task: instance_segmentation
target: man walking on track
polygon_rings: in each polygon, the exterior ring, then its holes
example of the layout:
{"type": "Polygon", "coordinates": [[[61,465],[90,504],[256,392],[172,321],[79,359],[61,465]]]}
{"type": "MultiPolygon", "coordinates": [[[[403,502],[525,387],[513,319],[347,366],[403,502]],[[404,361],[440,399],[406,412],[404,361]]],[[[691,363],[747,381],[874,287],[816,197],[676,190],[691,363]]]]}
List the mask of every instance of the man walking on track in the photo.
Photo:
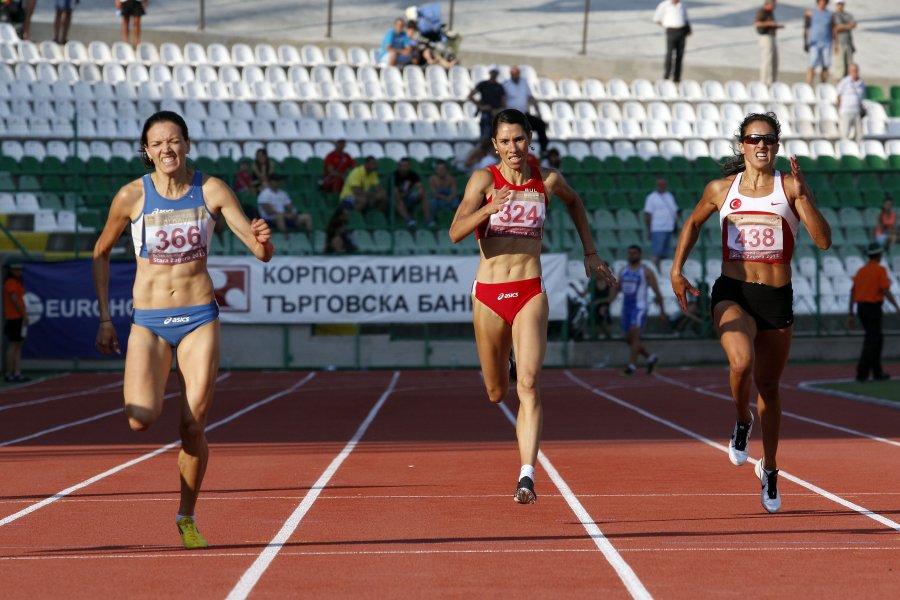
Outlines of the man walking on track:
{"type": "Polygon", "coordinates": [[[853,324],[853,305],[856,304],[857,314],[865,333],[862,349],[857,366],[856,382],[866,382],[871,374],[873,379],[877,381],[887,380],[891,377],[882,370],[881,357],[883,345],[882,320],[882,304],[886,297],[899,313],[900,308],[890,289],[890,281],[885,267],[880,264],[884,248],[875,241],[867,249],[869,260],[855,275],[851,292],[848,319],[851,328],[853,324]]]}

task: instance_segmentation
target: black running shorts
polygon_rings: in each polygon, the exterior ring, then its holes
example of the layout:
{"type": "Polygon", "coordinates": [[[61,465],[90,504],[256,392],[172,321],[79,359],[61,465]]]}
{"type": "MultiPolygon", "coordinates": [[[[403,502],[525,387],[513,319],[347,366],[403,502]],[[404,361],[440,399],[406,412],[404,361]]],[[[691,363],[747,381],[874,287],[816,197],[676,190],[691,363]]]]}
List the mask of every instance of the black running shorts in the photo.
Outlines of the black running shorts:
{"type": "Polygon", "coordinates": [[[792,305],[793,299],[792,284],[779,287],[774,287],[762,284],[746,282],[728,277],[723,275],[718,278],[714,284],[711,296],[711,313],[718,302],[729,300],[736,303],[744,309],[755,320],[758,330],[782,329],[792,326],[794,318],[792,305]]]}

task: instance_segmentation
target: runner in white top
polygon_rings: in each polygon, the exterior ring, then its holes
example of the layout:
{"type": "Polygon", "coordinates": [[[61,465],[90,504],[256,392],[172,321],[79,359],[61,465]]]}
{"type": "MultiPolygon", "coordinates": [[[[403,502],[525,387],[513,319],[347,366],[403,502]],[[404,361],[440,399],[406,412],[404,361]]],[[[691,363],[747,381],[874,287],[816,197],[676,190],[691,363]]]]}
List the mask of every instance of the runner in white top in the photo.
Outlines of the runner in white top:
{"type": "Polygon", "coordinates": [[[683,266],[698,238],[702,226],[714,212],[719,212],[722,227],[723,253],[722,275],[714,285],[711,301],[712,316],[729,362],[731,392],[736,404],[737,420],[729,447],[729,459],[738,466],[748,459],[748,444],[753,418],[750,408],[751,382],[759,392],[757,401],[762,430],[764,456],[755,467],[762,486],[761,502],[768,512],[777,512],[782,504],[777,485],[778,466],[776,456],[782,411],[779,383],[790,352],[793,318],[790,262],[797,228],[801,222],[818,248],[827,249],[831,244],[831,229],[816,206],[814,198],[797,165],[796,157],[790,158],[791,174],[783,176],[773,169],[779,147],[780,126],[774,113],[748,115],[741,124],[738,139],[738,157],[724,167],[725,177],[709,183],[695,208],[684,224],[675,253],[671,274],[672,287],[683,309],[687,313],[687,294],[700,295],[699,290],[681,274],[683,266]]]}

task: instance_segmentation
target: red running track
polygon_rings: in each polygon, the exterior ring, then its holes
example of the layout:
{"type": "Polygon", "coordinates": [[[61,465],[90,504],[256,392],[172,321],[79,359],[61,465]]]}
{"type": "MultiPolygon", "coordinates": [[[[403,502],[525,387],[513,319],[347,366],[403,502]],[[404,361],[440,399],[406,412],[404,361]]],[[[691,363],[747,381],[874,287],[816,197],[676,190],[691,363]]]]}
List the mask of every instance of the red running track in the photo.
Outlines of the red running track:
{"type": "MultiPolygon", "coordinates": [[[[211,461],[198,508],[198,523],[212,547],[205,551],[183,551],[173,520],[177,504],[177,399],[171,398],[162,419],[148,432],[131,433],[121,413],[120,376],[78,373],[5,390],[0,399],[0,580],[5,598],[95,598],[115,593],[126,598],[246,598],[325,597],[351,598],[494,597],[509,593],[558,598],[694,598],[746,594],[755,597],[891,597],[898,587],[898,486],[900,410],[801,390],[799,382],[831,376],[826,368],[799,367],[788,370],[784,388],[785,413],[780,451],[782,512],[772,516],[762,510],[752,464],[732,467],[724,451],[734,418],[725,369],[672,369],[626,379],[611,370],[545,371],[542,384],[546,416],[535,506],[519,506],[511,500],[519,465],[512,421],[516,405],[514,394],[500,407],[488,403],[477,371],[225,373],[220,380],[210,422],[211,461]]],[[[759,431],[754,431],[750,456],[760,456],[759,431]]]]}

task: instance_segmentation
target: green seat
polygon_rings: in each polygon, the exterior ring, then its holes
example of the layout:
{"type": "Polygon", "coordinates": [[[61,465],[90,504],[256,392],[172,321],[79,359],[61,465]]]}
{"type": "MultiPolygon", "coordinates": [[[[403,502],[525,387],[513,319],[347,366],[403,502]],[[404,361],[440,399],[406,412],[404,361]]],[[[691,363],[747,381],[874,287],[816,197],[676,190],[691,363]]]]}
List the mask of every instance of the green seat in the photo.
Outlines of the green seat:
{"type": "Polygon", "coordinates": [[[63,161],[65,172],[70,175],[81,174],[87,173],[86,165],[84,161],[74,156],[69,156],[63,161]]]}
{"type": "Polygon", "coordinates": [[[880,192],[882,190],[882,186],[877,176],[872,173],[863,173],[859,175],[857,182],[857,187],[861,190],[876,190],[880,192]]]}
{"type": "Polygon", "coordinates": [[[283,173],[291,175],[298,175],[307,173],[305,163],[297,158],[292,156],[288,156],[281,162],[280,169],[283,173]]]}
{"type": "Polygon", "coordinates": [[[900,100],[900,85],[892,85],[890,88],[890,97],[892,101],[900,100]]]}
{"type": "Polygon", "coordinates": [[[419,229],[415,232],[414,237],[415,243],[417,247],[417,253],[422,254],[436,254],[438,251],[438,246],[434,232],[428,229],[419,229]]]}
{"type": "Polygon", "coordinates": [[[860,194],[863,207],[880,207],[882,204],[885,197],[884,191],[880,187],[877,189],[863,189],[860,194]]]}
{"type": "Polygon", "coordinates": [[[645,160],[640,157],[636,156],[631,156],[624,160],[624,170],[628,172],[637,173],[643,172],[647,171],[647,164],[645,160]]]}
{"type": "Polygon", "coordinates": [[[582,160],[581,165],[582,172],[589,174],[595,174],[600,173],[603,169],[603,162],[595,156],[589,155],[582,160]]]}
{"type": "Polygon", "coordinates": [[[92,156],[85,162],[86,171],[92,175],[96,176],[109,174],[108,164],[106,160],[97,156],[92,156]]]}
{"type": "Polygon", "coordinates": [[[831,188],[823,188],[821,189],[815,189],[814,193],[817,205],[821,208],[830,208],[834,209],[839,208],[839,203],[837,195],[831,188]]]}
{"type": "MultiPolygon", "coordinates": [[[[797,157],[797,162],[800,169],[809,173],[818,171],[823,170],[817,163],[817,161],[808,156],[801,155],[797,157]]],[[[789,162],[786,171],[790,172],[789,162]]]]}
{"type": "Polygon", "coordinates": [[[45,175],[41,180],[41,186],[44,191],[53,192],[64,192],[66,189],[63,178],[58,175],[45,175]]]}
{"type": "Polygon", "coordinates": [[[838,171],[843,168],[839,160],[830,155],[823,155],[816,158],[816,163],[818,170],[827,172],[838,171]]]}
{"type": "Polygon", "coordinates": [[[705,176],[719,175],[720,171],[719,163],[713,158],[708,156],[701,156],[694,160],[694,171],[705,176]]]}
{"type": "MultiPolygon", "coordinates": [[[[609,174],[616,174],[628,170],[626,167],[625,162],[622,158],[612,155],[603,160],[603,171],[609,174]]],[[[643,169],[643,163],[641,160],[641,169],[643,169]]]]}
{"type": "Polygon", "coordinates": [[[367,228],[372,231],[380,229],[390,229],[386,215],[381,210],[370,210],[365,213],[365,220],[367,228]]]}
{"type": "Polygon", "coordinates": [[[776,156],[775,169],[783,173],[790,173],[791,171],[790,162],[788,158],[784,156],[776,156]]]}
{"type": "Polygon", "coordinates": [[[314,249],[309,236],[306,232],[292,232],[288,234],[288,253],[292,255],[311,255],[324,250],[322,249],[314,249]]]}
{"type": "Polygon", "coordinates": [[[39,191],[42,189],[38,180],[36,176],[32,175],[20,175],[18,183],[18,191],[39,191]]]}
{"type": "Polygon", "coordinates": [[[890,155],[888,159],[888,163],[890,168],[896,170],[900,170],[900,155],[894,155],[890,155]]]}
{"type": "Polygon", "coordinates": [[[842,172],[833,174],[831,181],[832,187],[839,192],[846,191],[853,191],[856,187],[854,183],[853,176],[849,173],[842,172]]]}
{"type": "Polygon", "coordinates": [[[561,166],[560,170],[568,176],[583,172],[582,166],[579,160],[572,156],[561,156],[561,166]]]}
{"type": "Polygon", "coordinates": [[[840,160],[841,165],[845,170],[852,171],[861,171],[865,169],[864,164],[862,160],[857,156],[851,155],[843,155],[840,160]]]}
{"type": "Polygon", "coordinates": [[[887,108],[888,110],[888,116],[893,117],[900,117],[900,100],[892,99],[889,103],[887,108]]]}
{"type": "Polygon", "coordinates": [[[586,175],[580,174],[577,174],[566,177],[571,187],[577,191],[582,192],[593,189],[610,189],[602,185],[598,180],[598,178],[603,178],[603,175],[598,176],[592,180],[592,178],[586,175]]]}
{"type": "Polygon", "coordinates": [[[397,161],[391,158],[387,157],[384,157],[377,159],[377,165],[376,169],[379,175],[392,175],[397,169],[397,161]]]}
{"type": "Polygon", "coordinates": [[[857,209],[864,207],[862,193],[854,189],[845,189],[837,191],[841,207],[857,209]]]}
{"type": "MultiPolygon", "coordinates": [[[[393,237],[389,231],[385,229],[377,229],[371,232],[375,251],[378,253],[386,254],[390,253],[393,247],[393,237]]],[[[475,236],[467,236],[471,238],[475,236]]]]}
{"type": "Polygon", "coordinates": [[[600,208],[606,208],[606,192],[599,190],[589,190],[581,194],[582,195],[586,210],[591,211],[600,208]]]}
{"type": "Polygon", "coordinates": [[[371,232],[363,229],[353,230],[352,239],[356,245],[359,252],[365,254],[372,254],[376,253],[375,244],[371,232]]]}
{"type": "Polygon", "coordinates": [[[659,173],[669,173],[671,169],[670,164],[666,159],[661,156],[651,156],[646,162],[647,170],[654,174],[659,173]]]}
{"type": "Polygon", "coordinates": [[[357,211],[348,211],[348,220],[347,227],[351,230],[355,230],[366,229],[367,225],[366,221],[363,215],[357,211]]]}
{"type": "Polygon", "coordinates": [[[590,189],[605,191],[617,189],[617,185],[613,177],[607,173],[601,173],[593,176],[594,185],[590,189]]]}
{"type": "Polygon", "coordinates": [[[20,173],[19,163],[16,159],[9,156],[0,156],[0,172],[5,172],[11,175],[20,173]]]}
{"type": "Polygon", "coordinates": [[[58,158],[54,156],[46,156],[42,162],[42,171],[45,175],[49,174],[56,175],[64,173],[65,169],[62,161],[58,158]]]}
{"type": "Polygon", "coordinates": [[[886,99],[883,88],[877,85],[865,85],[865,97],[870,100],[878,102],[882,102],[886,99]]]}
{"type": "Polygon", "coordinates": [[[119,156],[112,156],[108,162],[108,170],[111,175],[122,175],[135,178],[143,174],[142,172],[135,172],[132,163],[124,158],[119,156]]]}
{"type": "Polygon", "coordinates": [[[412,233],[406,229],[399,229],[394,232],[394,254],[415,254],[417,251],[417,246],[412,233]]]}
{"type": "Polygon", "coordinates": [[[41,162],[36,157],[30,156],[23,156],[19,163],[19,171],[21,174],[34,175],[39,175],[43,173],[43,168],[41,162]]]}
{"type": "Polygon", "coordinates": [[[886,160],[880,156],[871,154],[865,156],[864,161],[865,167],[870,170],[875,170],[880,171],[888,169],[888,164],[886,160]]]}
{"type": "Polygon", "coordinates": [[[621,211],[626,210],[630,212],[629,196],[628,192],[621,190],[614,190],[607,193],[608,203],[608,208],[614,211],[621,211]]]}
{"type": "Polygon", "coordinates": [[[676,173],[688,173],[693,172],[693,166],[690,160],[683,156],[674,156],[669,159],[669,163],[670,171],[676,173]]]}

